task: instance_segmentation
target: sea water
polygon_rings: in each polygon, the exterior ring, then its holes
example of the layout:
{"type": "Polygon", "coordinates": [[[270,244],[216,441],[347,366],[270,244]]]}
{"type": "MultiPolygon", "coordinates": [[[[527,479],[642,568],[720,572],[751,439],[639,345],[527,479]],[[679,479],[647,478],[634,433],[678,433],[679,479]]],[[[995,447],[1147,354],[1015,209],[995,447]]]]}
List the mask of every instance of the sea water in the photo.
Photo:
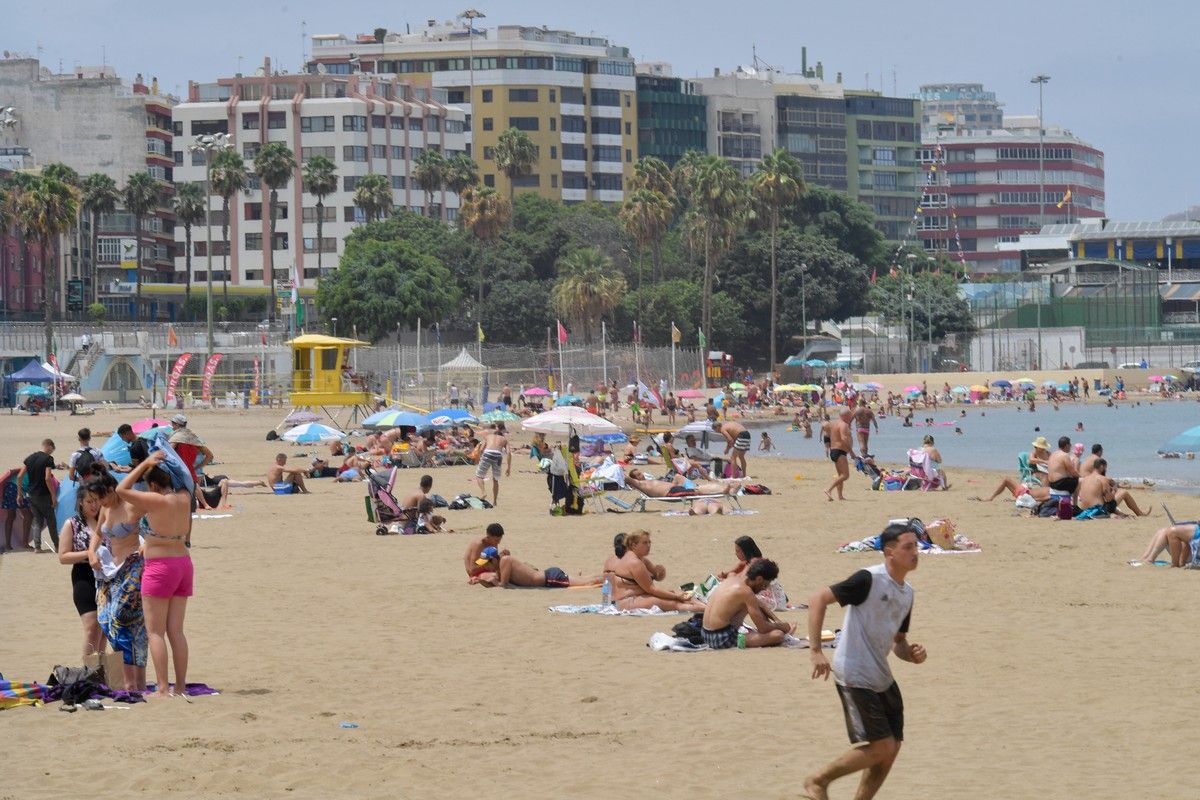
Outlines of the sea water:
{"type": "MultiPolygon", "coordinates": [[[[955,467],[1001,470],[1016,476],[1018,453],[1030,451],[1033,440],[1044,435],[1053,449],[1061,435],[1085,445],[1084,455],[1090,454],[1092,443],[1102,443],[1111,476],[1138,484],[1147,479],[1162,489],[1200,494],[1200,460],[1160,458],[1156,451],[1173,436],[1200,424],[1200,403],[1193,398],[1186,400],[1129,399],[1109,407],[1102,404],[1063,402],[1058,411],[1039,399],[1036,412],[1018,411],[1016,403],[953,406],[914,411],[914,428],[902,427],[900,418],[890,416],[880,420],[880,433],[871,432],[869,448],[880,464],[907,464],[907,449],[920,447],[925,434],[933,434],[953,486],[955,467]],[[934,418],[932,427],[921,424],[926,417],[934,418]],[[1083,424],[1083,432],[1075,431],[1078,422],[1083,424]]],[[[824,450],[816,424],[811,439],[805,439],[802,432],[789,432],[790,416],[766,427],[782,457],[823,458],[824,450]]],[[[858,452],[857,434],[853,442],[858,452]]],[[[747,454],[753,459],[756,449],[747,454]]]]}

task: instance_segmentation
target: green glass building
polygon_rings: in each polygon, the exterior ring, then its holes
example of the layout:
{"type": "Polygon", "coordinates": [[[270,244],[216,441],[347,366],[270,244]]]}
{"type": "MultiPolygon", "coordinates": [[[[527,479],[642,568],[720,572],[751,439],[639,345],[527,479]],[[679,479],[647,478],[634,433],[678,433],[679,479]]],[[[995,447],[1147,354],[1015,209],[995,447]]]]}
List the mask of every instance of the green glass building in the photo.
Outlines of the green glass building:
{"type": "Polygon", "coordinates": [[[636,78],[637,85],[638,157],[651,156],[659,158],[673,167],[683,154],[691,149],[705,152],[707,131],[706,120],[706,98],[693,87],[692,83],[676,77],[638,74],[636,78]]]}

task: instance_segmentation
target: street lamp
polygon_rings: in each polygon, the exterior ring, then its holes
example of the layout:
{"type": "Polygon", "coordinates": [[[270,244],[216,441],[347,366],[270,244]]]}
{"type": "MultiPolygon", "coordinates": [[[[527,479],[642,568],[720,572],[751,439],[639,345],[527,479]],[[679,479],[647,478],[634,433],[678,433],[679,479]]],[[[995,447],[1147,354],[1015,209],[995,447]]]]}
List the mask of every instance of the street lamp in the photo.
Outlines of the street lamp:
{"type": "Polygon", "coordinates": [[[334,317],[331,317],[332,329],[332,336],[336,338],[337,334],[337,330],[336,327],[338,319],[335,315],[334,317]]]}
{"type": "Polygon", "coordinates": [[[802,353],[807,345],[807,313],[806,290],[806,280],[807,264],[802,262],[800,275],[801,279],[802,297],[802,353]]]}
{"type": "Polygon", "coordinates": [[[1043,105],[1043,95],[1044,85],[1050,80],[1050,76],[1043,74],[1038,74],[1029,81],[1038,85],[1039,89],[1039,113],[1038,117],[1039,125],[1039,229],[1045,225],[1044,210],[1045,197],[1044,199],[1044,128],[1043,105]]]}
{"type": "Polygon", "coordinates": [[[484,13],[474,8],[468,8],[459,14],[458,18],[466,21],[468,35],[469,57],[468,61],[469,71],[469,93],[468,98],[471,108],[471,124],[470,128],[472,143],[472,155],[474,155],[474,146],[475,142],[474,131],[474,88],[473,59],[474,21],[486,17],[484,13]]]}
{"type": "MultiPolygon", "coordinates": [[[[914,262],[918,255],[909,252],[906,256],[908,277],[906,296],[902,285],[902,296],[907,298],[909,306],[909,325],[906,349],[906,371],[912,371],[912,344],[915,337],[915,297],[914,262]]],[[[902,275],[902,284],[904,279],[902,275]]]]}
{"type": "Polygon", "coordinates": [[[213,302],[213,287],[212,232],[210,203],[211,199],[211,167],[214,154],[232,147],[227,133],[210,134],[197,135],[192,144],[187,147],[190,152],[203,152],[205,160],[205,204],[207,278],[206,285],[206,312],[207,354],[210,361],[214,353],[213,302]]]}

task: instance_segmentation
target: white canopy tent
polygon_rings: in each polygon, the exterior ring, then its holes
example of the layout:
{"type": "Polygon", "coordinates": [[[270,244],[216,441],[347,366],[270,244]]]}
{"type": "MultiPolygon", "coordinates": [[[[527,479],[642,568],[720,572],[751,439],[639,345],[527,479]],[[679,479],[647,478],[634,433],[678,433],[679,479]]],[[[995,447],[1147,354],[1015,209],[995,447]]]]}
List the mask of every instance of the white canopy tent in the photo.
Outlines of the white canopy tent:
{"type": "Polygon", "coordinates": [[[468,353],[465,348],[462,348],[459,354],[451,360],[441,365],[439,369],[443,372],[478,372],[487,368],[475,358],[468,353]]]}

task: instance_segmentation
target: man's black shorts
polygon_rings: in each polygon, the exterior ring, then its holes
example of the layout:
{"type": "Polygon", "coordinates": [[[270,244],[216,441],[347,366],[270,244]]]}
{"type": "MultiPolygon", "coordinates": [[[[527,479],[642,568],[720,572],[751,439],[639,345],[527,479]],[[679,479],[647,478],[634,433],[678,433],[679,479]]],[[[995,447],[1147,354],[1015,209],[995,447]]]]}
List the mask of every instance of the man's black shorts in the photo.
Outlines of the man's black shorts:
{"type": "Polygon", "coordinates": [[[903,741],[903,700],[897,683],[893,682],[885,692],[878,692],[868,689],[837,685],[837,690],[843,706],[848,735],[853,744],[867,743],[892,737],[898,742],[903,741]]]}

